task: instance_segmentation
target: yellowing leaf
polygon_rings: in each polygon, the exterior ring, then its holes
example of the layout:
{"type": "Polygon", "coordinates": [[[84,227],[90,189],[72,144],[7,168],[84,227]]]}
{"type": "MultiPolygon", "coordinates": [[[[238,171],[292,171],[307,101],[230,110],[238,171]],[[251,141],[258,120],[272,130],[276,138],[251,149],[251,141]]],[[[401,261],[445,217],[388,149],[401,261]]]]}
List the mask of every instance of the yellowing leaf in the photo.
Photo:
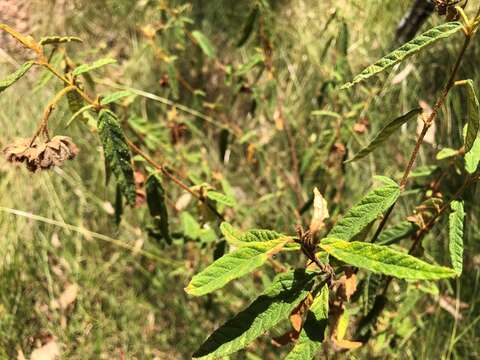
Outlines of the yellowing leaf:
{"type": "Polygon", "coordinates": [[[301,269],[280,274],[275,278],[267,289],[247,308],[216,330],[193,355],[194,358],[206,360],[221,358],[233,353],[245,347],[257,338],[283,320],[288,319],[290,314],[307,295],[313,284],[315,273],[309,273],[301,269]]]}
{"type": "Polygon", "coordinates": [[[234,279],[241,277],[251,272],[262,265],[273,255],[279,252],[292,239],[283,237],[278,239],[265,242],[253,242],[245,246],[241,247],[217,260],[201,272],[193,277],[190,283],[185,289],[186,292],[195,296],[201,296],[221,288],[234,279]]]}
{"type": "Polygon", "coordinates": [[[329,237],[322,240],[320,244],[321,248],[332,256],[350,265],[369,270],[376,273],[379,273],[405,279],[428,280],[447,278],[456,276],[456,272],[452,269],[440,266],[432,265],[410,255],[392,249],[388,247],[384,246],[361,242],[349,242],[339,239],[329,237]]]}
{"type": "Polygon", "coordinates": [[[458,22],[448,22],[433,28],[419,35],[412,40],[406,43],[399,48],[390,53],[365,69],[350,82],[342,86],[342,90],[350,87],[373,76],[390,68],[396,64],[401,62],[410,56],[418,52],[431,45],[440,39],[447,38],[461,29],[463,25],[458,22]]]}
{"type": "Polygon", "coordinates": [[[47,37],[42,37],[39,42],[39,44],[43,46],[46,45],[56,45],[64,43],[75,42],[82,43],[83,41],[81,38],[73,36],[49,36],[47,37]]]}
{"type": "Polygon", "coordinates": [[[458,275],[462,273],[463,265],[463,249],[464,251],[463,238],[464,231],[463,229],[464,225],[464,221],[465,215],[463,203],[462,201],[453,201],[451,204],[452,211],[449,216],[449,249],[452,265],[458,275]]]}
{"type": "Polygon", "coordinates": [[[324,220],[329,217],[329,213],[326,200],[323,197],[319,190],[315,186],[314,191],[313,216],[312,217],[309,229],[313,237],[319,230],[321,230],[324,226],[324,220]]]}

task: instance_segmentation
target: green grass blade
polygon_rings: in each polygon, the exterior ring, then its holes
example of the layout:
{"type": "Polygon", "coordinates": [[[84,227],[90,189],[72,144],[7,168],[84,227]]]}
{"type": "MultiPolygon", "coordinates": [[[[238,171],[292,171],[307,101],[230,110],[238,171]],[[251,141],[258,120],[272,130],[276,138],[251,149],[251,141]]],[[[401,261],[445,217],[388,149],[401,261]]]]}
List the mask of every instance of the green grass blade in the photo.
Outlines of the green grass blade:
{"type": "Polygon", "coordinates": [[[453,201],[451,204],[452,211],[449,216],[449,249],[452,265],[454,269],[459,276],[462,272],[463,266],[463,255],[464,247],[463,243],[464,227],[464,221],[465,217],[464,206],[462,201],[453,201]]]}
{"type": "Polygon", "coordinates": [[[342,89],[350,88],[354,85],[388,69],[396,64],[401,62],[410,56],[424,49],[439,40],[450,36],[460,30],[463,25],[458,22],[448,22],[433,28],[423,33],[382,58],[362,71],[359,75],[355,76],[353,80],[343,85],[342,89]]]}
{"type": "Polygon", "coordinates": [[[292,238],[283,237],[278,239],[265,242],[253,242],[221,257],[198,274],[194,276],[189,284],[184,290],[191,295],[200,296],[207,294],[223,287],[232,280],[239,278],[251,272],[262,265],[273,255],[281,251],[283,248],[292,238]]]}
{"type": "Polygon", "coordinates": [[[199,46],[202,50],[204,54],[210,58],[215,58],[216,54],[216,52],[215,48],[208,38],[201,32],[199,31],[193,31],[192,34],[193,37],[197,42],[199,46]]]}
{"type": "Polygon", "coordinates": [[[383,127],[370,143],[356,154],[355,154],[353,158],[345,162],[349,163],[363,158],[372,152],[386,141],[396,131],[404,124],[422,112],[422,109],[414,109],[405,114],[401,116],[396,118],[388,123],[385,127],[383,127]]]}
{"type": "Polygon", "coordinates": [[[114,59],[110,58],[102,58],[90,64],[84,64],[77,67],[72,73],[73,76],[78,76],[85,73],[92,71],[107,65],[112,64],[118,62],[114,59]]]}
{"type": "Polygon", "coordinates": [[[344,240],[349,240],[354,236],[361,232],[369,223],[373,221],[393,204],[397,199],[400,194],[400,190],[398,184],[387,178],[383,178],[389,181],[382,186],[371,191],[364,197],[352,208],[344,216],[333,228],[327,236],[344,240]]]}
{"type": "Polygon", "coordinates": [[[314,300],[307,314],[307,316],[297,342],[294,347],[284,360],[309,360],[314,358],[316,353],[321,346],[324,339],[325,331],[328,323],[329,303],[329,292],[328,285],[324,285],[320,292],[314,300]]]}
{"type": "Polygon", "coordinates": [[[290,314],[295,308],[307,295],[313,284],[314,274],[301,269],[284,273],[277,276],[266,290],[247,308],[216,330],[195,353],[193,357],[205,360],[221,358],[237,351],[245,347],[250,343],[283,320],[288,318],[290,314]]]}
{"type": "Polygon", "coordinates": [[[413,256],[397,251],[385,246],[361,242],[349,242],[342,240],[329,237],[321,241],[320,247],[334,257],[348,264],[375,272],[404,279],[421,280],[432,280],[452,277],[456,276],[456,272],[452,269],[445,267],[429,264],[413,256]]]}

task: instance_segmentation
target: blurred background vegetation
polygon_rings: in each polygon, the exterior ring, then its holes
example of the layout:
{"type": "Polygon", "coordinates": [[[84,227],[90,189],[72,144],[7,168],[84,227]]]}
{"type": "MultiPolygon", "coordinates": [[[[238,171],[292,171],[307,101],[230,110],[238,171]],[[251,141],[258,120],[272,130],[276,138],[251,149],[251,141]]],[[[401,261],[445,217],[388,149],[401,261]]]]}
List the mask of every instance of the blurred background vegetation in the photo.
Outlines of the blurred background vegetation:
{"type": "MultiPolygon", "coordinates": [[[[96,72],[83,83],[90,93],[106,93],[126,88],[137,94],[114,105],[126,132],[156,160],[178,171],[194,185],[207,184],[237,199],[234,208],[220,208],[226,219],[240,229],[267,228],[294,234],[294,224],[309,222],[313,186],[317,186],[328,200],[332,221],[360,198],[371,185],[372,175],[379,174],[398,179],[415,142],[417,124],[411,123],[384,148],[361,161],[345,165],[342,161],[362,147],[388,121],[425,102],[431,105],[445,80],[459,45],[460,36],[438,44],[385,76],[348,91],[338,92],[338,86],[395,46],[395,29],[413,1],[373,0],[316,1],[312,0],[89,0],[4,0],[0,5],[0,21],[38,37],[55,34],[80,36],[84,43],[66,46],[68,57],[76,64],[109,56],[119,63],[96,72]],[[198,30],[208,38],[211,48],[203,49],[192,33],[198,30]]],[[[33,351],[54,340],[64,359],[187,359],[212,330],[245,305],[269,282],[274,271],[263,271],[204,298],[191,298],[182,291],[192,275],[224,250],[217,223],[203,206],[174,186],[166,185],[174,245],[165,246],[148,234],[150,220],[140,195],[138,209],[126,208],[119,227],[114,222],[114,185],[106,185],[100,143],[87,118],[66,125],[72,114],[65,102],[54,112],[50,127],[51,133],[71,136],[81,149],[77,160],[50,171],[33,174],[0,160],[0,358],[28,358],[33,351]]],[[[399,283],[390,290],[395,304],[384,313],[373,342],[351,353],[337,354],[337,358],[480,359],[480,325],[478,208],[476,187],[466,194],[467,236],[464,274],[458,281],[442,282],[436,295],[399,283]]],[[[433,135],[421,151],[415,177],[390,221],[404,220],[425,197],[427,185],[447,168],[441,192],[448,195],[460,185],[453,160],[434,161],[436,153],[444,147],[459,148],[462,144],[463,94],[454,90],[442,112],[433,135]]],[[[0,143],[2,147],[15,138],[32,134],[45,106],[61,85],[37,68],[24,80],[0,95],[0,143]]],[[[9,74],[30,55],[2,34],[0,38],[0,75],[9,74]]],[[[424,243],[425,257],[447,264],[446,222],[439,222],[424,243]]],[[[233,358],[278,359],[289,348],[273,346],[268,339],[282,334],[279,330],[233,358]]],[[[475,44],[468,52],[459,75],[478,84],[480,47],[475,44]]],[[[421,29],[445,21],[433,14],[421,29]]],[[[51,59],[60,68],[65,67],[63,55],[51,59]]],[[[302,259],[288,259],[292,265],[302,259]]]]}

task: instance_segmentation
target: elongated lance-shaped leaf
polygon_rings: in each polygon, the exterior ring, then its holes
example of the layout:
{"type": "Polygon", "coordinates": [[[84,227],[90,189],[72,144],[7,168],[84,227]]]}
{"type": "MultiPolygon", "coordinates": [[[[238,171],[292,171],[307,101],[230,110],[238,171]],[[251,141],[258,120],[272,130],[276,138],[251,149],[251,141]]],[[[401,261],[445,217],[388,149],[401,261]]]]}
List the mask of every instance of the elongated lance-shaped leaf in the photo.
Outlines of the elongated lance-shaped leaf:
{"type": "Polygon", "coordinates": [[[354,157],[346,162],[347,163],[357,160],[361,159],[369,154],[381,145],[396,131],[404,124],[422,112],[420,108],[409,111],[408,113],[407,113],[389,122],[386,126],[382,128],[379,132],[369,144],[358,152],[354,157]]]}
{"type": "Polygon", "coordinates": [[[453,277],[457,274],[453,269],[427,263],[417,258],[402,252],[394,250],[386,246],[378,245],[362,242],[349,242],[339,239],[329,237],[321,240],[320,247],[334,257],[350,265],[369,270],[373,272],[393,276],[398,278],[420,280],[430,280],[453,277]]]}
{"type": "Polygon", "coordinates": [[[396,64],[401,62],[410,56],[426,48],[441,39],[448,37],[462,29],[462,24],[458,22],[450,22],[442,24],[427,31],[416,37],[412,40],[406,43],[399,48],[390,53],[365,69],[350,82],[342,86],[342,89],[346,89],[379,73],[388,69],[396,64]]]}
{"type": "Polygon", "coordinates": [[[0,93],[12,85],[16,82],[27,73],[30,68],[31,68],[33,64],[34,63],[29,61],[21,65],[16,71],[0,81],[0,93]]]}
{"type": "Polygon", "coordinates": [[[227,195],[214,191],[208,191],[207,193],[207,197],[212,200],[217,202],[217,203],[225,205],[231,207],[235,207],[236,203],[235,199],[227,195]]]}
{"type": "Polygon", "coordinates": [[[172,241],[169,232],[168,213],[165,201],[165,192],[163,188],[161,180],[158,174],[150,174],[145,184],[147,203],[149,210],[151,216],[153,217],[155,226],[159,229],[162,236],[165,241],[170,245],[172,241]]]}
{"type": "MultiPolygon", "coordinates": [[[[477,170],[478,166],[480,162],[480,136],[477,136],[470,151],[464,155],[465,164],[465,168],[468,173],[471,174],[475,173],[477,170]]],[[[467,126],[466,125],[463,132],[466,143],[467,128],[467,126]]]]}
{"type": "Polygon", "coordinates": [[[479,101],[476,95],[473,81],[470,79],[465,82],[467,90],[468,97],[467,108],[467,130],[465,138],[465,153],[468,153],[472,148],[477,137],[478,131],[480,127],[480,108],[479,101]]]}
{"type": "Polygon", "coordinates": [[[389,245],[399,241],[409,236],[414,233],[417,227],[414,223],[407,221],[403,221],[382,231],[377,240],[378,245],[389,245]]]}
{"type": "Polygon", "coordinates": [[[281,321],[287,319],[291,313],[302,300],[304,300],[312,286],[315,274],[311,273],[307,273],[304,269],[301,269],[280,274],[275,278],[267,289],[247,308],[216,330],[193,355],[193,357],[205,360],[221,358],[244,348],[257,338],[275,326],[281,321]]]}
{"type": "Polygon", "coordinates": [[[278,239],[265,242],[253,242],[245,246],[239,248],[217,260],[198,274],[194,276],[189,284],[185,289],[186,292],[195,296],[201,296],[221,288],[234,279],[241,277],[251,272],[262,265],[273,255],[281,251],[288,241],[292,239],[283,237],[278,239]]]}
{"type": "Polygon", "coordinates": [[[134,205],[136,200],[136,190],[133,169],[131,163],[131,155],[117,117],[113,112],[104,109],[100,111],[98,119],[98,129],[104,152],[106,167],[107,171],[111,171],[115,176],[121,191],[130,205],[134,205]]]}
{"type": "Polygon", "coordinates": [[[325,331],[328,323],[329,303],[329,290],[327,285],[324,285],[312,304],[308,311],[307,316],[297,342],[294,347],[284,360],[309,360],[314,358],[316,353],[321,346],[324,339],[325,331]]]}
{"type": "Polygon", "coordinates": [[[210,41],[202,32],[198,31],[193,31],[192,34],[193,38],[194,38],[205,55],[213,59],[216,55],[216,51],[214,47],[210,41]]]}
{"type": "Polygon", "coordinates": [[[400,189],[397,183],[390,179],[383,177],[384,185],[371,191],[364,197],[352,208],[344,216],[333,228],[327,236],[345,240],[349,240],[360,232],[370,223],[391,206],[397,199],[400,193],[400,189]]]}
{"type": "Polygon", "coordinates": [[[459,276],[462,272],[463,266],[463,253],[464,247],[463,242],[464,228],[464,221],[465,215],[463,201],[452,201],[451,206],[452,211],[449,216],[449,249],[452,265],[454,269],[459,276]]]}
{"type": "Polygon", "coordinates": [[[49,36],[47,37],[42,37],[39,42],[39,44],[43,46],[46,45],[56,45],[64,43],[75,42],[82,43],[83,41],[81,38],[73,36],[49,36]]]}
{"type": "Polygon", "coordinates": [[[242,30],[242,34],[237,44],[237,47],[242,47],[247,41],[252,33],[254,26],[259,14],[259,8],[260,7],[256,6],[250,12],[242,30]]]}
{"type": "Polygon", "coordinates": [[[262,242],[274,240],[278,239],[285,236],[285,235],[282,234],[272,230],[256,229],[252,229],[240,235],[239,240],[241,242],[262,242]]]}
{"type": "Polygon", "coordinates": [[[111,103],[116,102],[123,98],[137,95],[129,90],[122,90],[120,91],[119,91],[108,94],[102,98],[101,97],[100,104],[102,105],[106,105],[111,103]]]}
{"type": "Polygon", "coordinates": [[[107,65],[112,64],[118,62],[114,59],[110,58],[102,58],[90,64],[85,64],[81,65],[74,69],[72,73],[73,76],[77,76],[97,69],[107,65]]]}

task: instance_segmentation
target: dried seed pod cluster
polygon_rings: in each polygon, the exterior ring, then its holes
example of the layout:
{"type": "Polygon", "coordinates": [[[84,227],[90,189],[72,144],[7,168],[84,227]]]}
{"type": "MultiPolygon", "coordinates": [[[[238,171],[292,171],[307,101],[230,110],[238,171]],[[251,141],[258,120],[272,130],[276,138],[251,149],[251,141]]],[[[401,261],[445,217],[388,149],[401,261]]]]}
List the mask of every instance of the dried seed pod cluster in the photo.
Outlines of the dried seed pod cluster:
{"type": "Polygon", "coordinates": [[[59,166],[66,160],[71,160],[75,158],[78,153],[78,147],[75,145],[70,137],[62,136],[56,136],[46,142],[38,143],[31,143],[31,139],[19,139],[8,145],[3,150],[3,151],[8,161],[25,163],[28,169],[33,172],[38,169],[42,170],[49,169],[54,166],[59,166]]]}

